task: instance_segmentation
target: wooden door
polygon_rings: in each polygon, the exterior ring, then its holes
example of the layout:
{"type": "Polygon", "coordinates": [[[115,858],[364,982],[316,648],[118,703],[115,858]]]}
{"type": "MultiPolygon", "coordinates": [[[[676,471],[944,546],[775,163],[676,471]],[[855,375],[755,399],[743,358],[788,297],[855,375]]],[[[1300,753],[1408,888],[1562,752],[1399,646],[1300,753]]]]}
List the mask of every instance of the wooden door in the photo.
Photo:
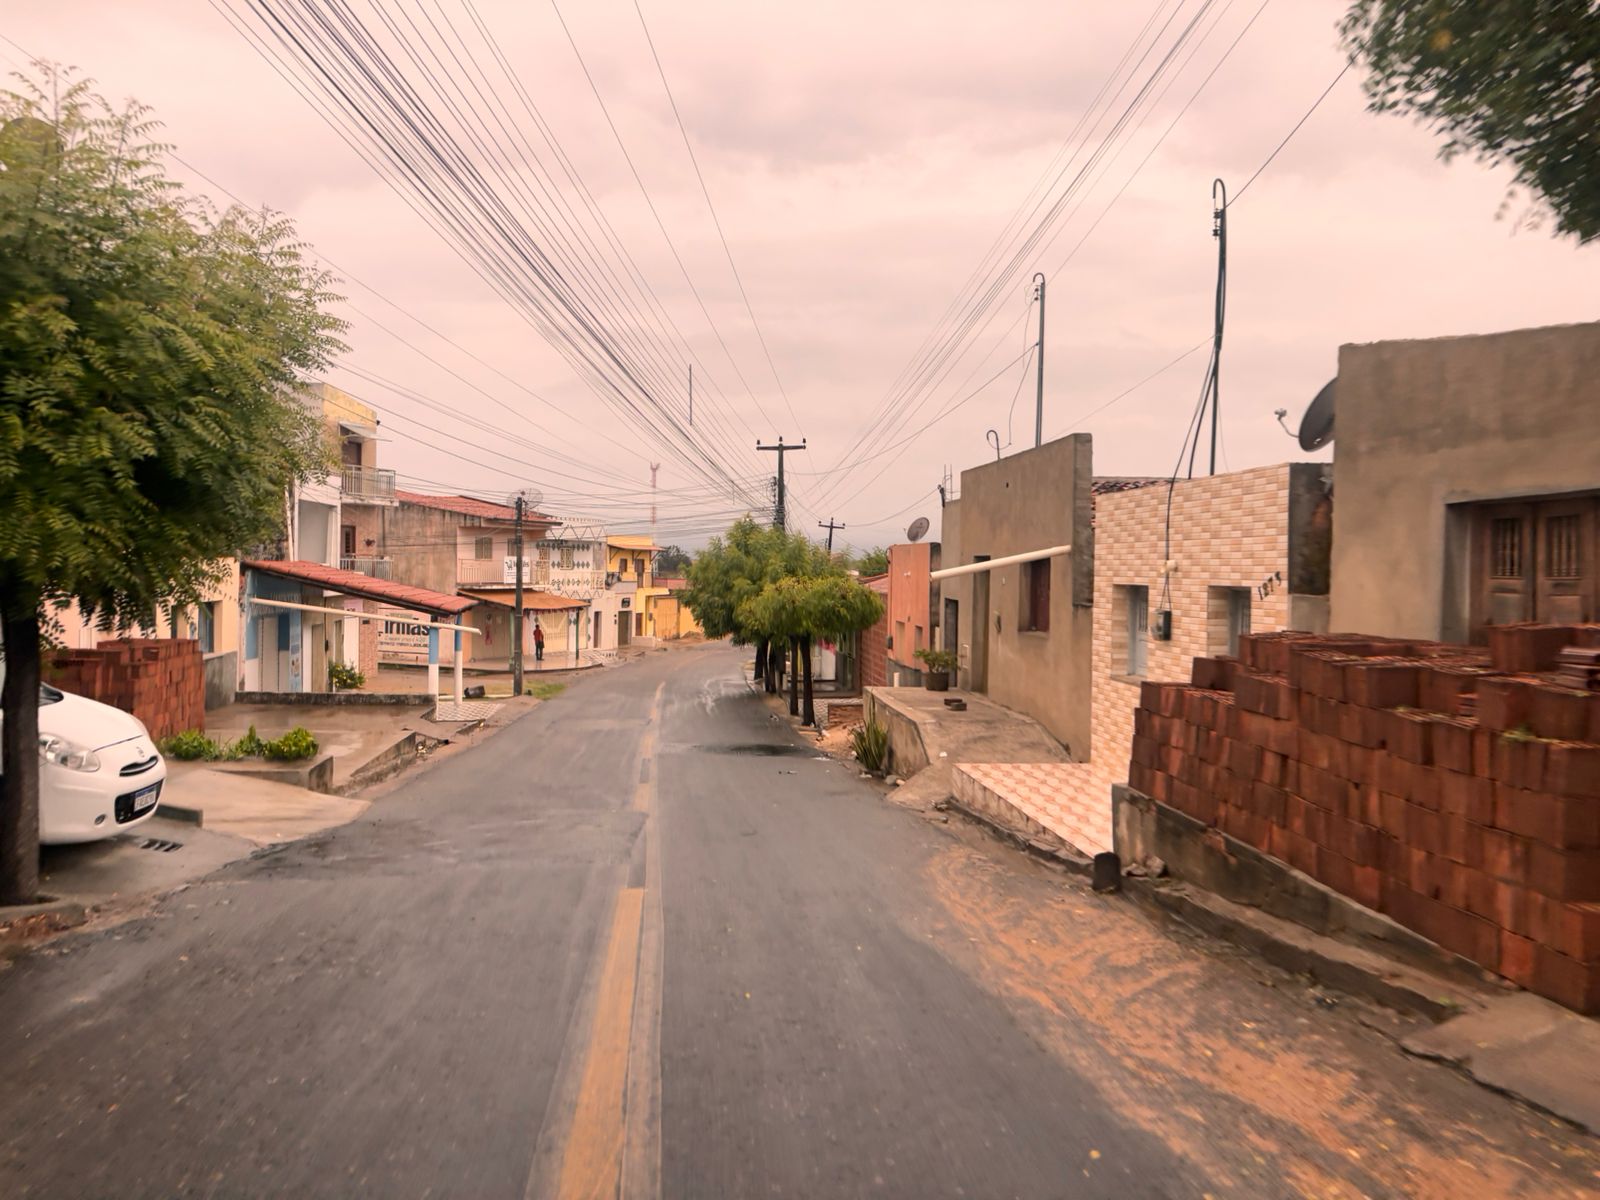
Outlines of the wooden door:
{"type": "Polygon", "coordinates": [[[1564,624],[1592,621],[1600,617],[1600,574],[1597,569],[1600,547],[1600,496],[1577,496],[1557,499],[1482,505],[1474,511],[1472,533],[1472,640],[1484,641],[1487,627],[1531,621],[1564,624]]]}
{"type": "Polygon", "coordinates": [[[1545,502],[1536,507],[1534,528],[1536,556],[1533,584],[1535,619],[1546,623],[1575,624],[1597,619],[1596,527],[1600,509],[1600,498],[1577,498],[1569,500],[1545,502]]]}

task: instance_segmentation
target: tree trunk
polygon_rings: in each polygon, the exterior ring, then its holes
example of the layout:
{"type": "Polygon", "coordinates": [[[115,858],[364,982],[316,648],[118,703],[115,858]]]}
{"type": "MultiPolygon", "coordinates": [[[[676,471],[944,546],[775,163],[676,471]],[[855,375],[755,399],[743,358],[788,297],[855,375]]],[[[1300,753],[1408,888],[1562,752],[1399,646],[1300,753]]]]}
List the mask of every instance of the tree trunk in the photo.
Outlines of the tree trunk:
{"type": "Polygon", "coordinates": [[[789,682],[789,709],[790,715],[799,715],[798,685],[800,671],[799,664],[799,637],[791,636],[789,640],[792,660],[789,682]]]}
{"type": "Polygon", "coordinates": [[[817,723],[815,714],[811,662],[811,635],[805,635],[801,640],[801,649],[803,673],[803,725],[815,727],[817,723]]]}
{"type": "Polygon", "coordinates": [[[766,677],[768,646],[767,640],[763,638],[757,640],[755,650],[754,676],[765,681],[766,677]]]}
{"type": "Polygon", "coordinates": [[[766,665],[766,674],[764,678],[765,691],[769,694],[777,693],[779,685],[779,670],[782,660],[782,656],[777,645],[769,643],[766,665]]]}
{"type": "Polygon", "coordinates": [[[3,716],[3,734],[0,738],[0,905],[32,904],[38,896],[39,870],[39,808],[40,760],[38,741],[38,715],[40,672],[40,625],[35,609],[23,615],[8,605],[0,619],[5,657],[4,685],[0,692],[0,712],[3,716]]]}

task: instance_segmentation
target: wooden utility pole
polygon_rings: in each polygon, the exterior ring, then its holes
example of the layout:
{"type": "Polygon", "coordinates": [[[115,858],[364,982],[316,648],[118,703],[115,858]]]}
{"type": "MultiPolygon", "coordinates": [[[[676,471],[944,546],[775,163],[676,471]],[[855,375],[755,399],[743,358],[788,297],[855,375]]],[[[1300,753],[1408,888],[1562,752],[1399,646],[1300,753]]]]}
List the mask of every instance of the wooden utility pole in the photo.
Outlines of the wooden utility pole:
{"type": "Polygon", "coordinates": [[[776,445],[765,445],[758,442],[756,448],[760,451],[769,451],[776,452],[778,456],[777,483],[777,495],[774,516],[774,528],[786,529],[786,501],[784,459],[786,453],[806,449],[806,438],[797,444],[786,444],[780,434],[776,445]]]}
{"type": "Polygon", "coordinates": [[[831,519],[827,522],[818,522],[819,528],[826,528],[828,532],[827,549],[830,555],[832,554],[833,536],[835,529],[846,529],[845,525],[841,523],[836,523],[831,519]]]}

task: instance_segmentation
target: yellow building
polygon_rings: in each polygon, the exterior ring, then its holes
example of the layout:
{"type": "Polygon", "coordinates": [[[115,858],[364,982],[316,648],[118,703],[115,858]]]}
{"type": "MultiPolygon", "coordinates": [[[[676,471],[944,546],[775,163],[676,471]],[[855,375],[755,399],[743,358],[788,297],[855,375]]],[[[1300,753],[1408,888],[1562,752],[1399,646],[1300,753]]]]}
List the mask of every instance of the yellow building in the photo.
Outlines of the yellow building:
{"type": "MultiPolygon", "coordinates": [[[[622,594],[632,614],[630,638],[619,638],[619,643],[676,635],[656,630],[656,604],[670,594],[668,589],[657,585],[654,574],[654,556],[661,550],[649,535],[609,535],[606,540],[608,576],[612,589],[622,594]]],[[[672,623],[676,627],[676,614],[672,623]]]]}

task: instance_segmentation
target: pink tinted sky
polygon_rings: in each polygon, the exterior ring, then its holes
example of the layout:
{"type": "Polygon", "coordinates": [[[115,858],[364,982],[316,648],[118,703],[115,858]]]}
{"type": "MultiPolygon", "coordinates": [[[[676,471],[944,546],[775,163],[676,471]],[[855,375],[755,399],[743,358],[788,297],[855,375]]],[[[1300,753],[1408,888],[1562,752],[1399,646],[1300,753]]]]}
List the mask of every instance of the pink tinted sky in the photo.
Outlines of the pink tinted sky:
{"type": "MultiPolygon", "coordinates": [[[[719,449],[741,477],[773,469],[747,434],[807,436],[811,449],[791,459],[794,515],[803,528],[834,516],[856,546],[892,541],[914,515],[938,516],[933,490],[948,463],[958,471],[991,457],[984,431],[1009,432],[1018,449],[1031,442],[1033,384],[1018,365],[915,440],[842,473],[895,380],[1081,116],[1152,10],[1186,21],[1204,0],[1081,4],[641,3],[794,413],[776,391],[675,127],[631,0],[562,5],[573,35],[753,397],[739,383],[655,227],[548,3],[472,2],[724,398],[700,386],[696,424],[724,423],[719,449]]],[[[559,356],[367,167],[208,3],[83,1],[12,9],[4,32],[30,53],[78,66],[112,99],[134,96],[152,106],[182,157],[243,198],[290,212],[308,241],[366,287],[347,282],[350,353],[330,377],[383,412],[386,462],[414,481],[495,495],[525,482],[545,489],[552,507],[642,529],[652,450],[600,403],[559,356]],[[403,383],[464,422],[354,374],[348,367],[403,383]],[[461,344],[520,387],[415,324],[414,315],[461,344]]],[[[1599,253],[1500,218],[1509,173],[1464,160],[1440,164],[1433,135],[1403,119],[1367,114],[1357,72],[1350,72],[1231,213],[1229,314],[1223,380],[1225,464],[1234,469],[1302,456],[1272,418],[1283,407],[1293,421],[1334,370],[1340,343],[1467,333],[1594,319],[1599,253]]],[[[1168,472],[1201,381],[1203,351],[1080,425],[1085,415],[1209,335],[1214,271],[1210,185],[1218,174],[1238,189],[1340,70],[1337,2],[1273,1],[1118,201],[1106,206],[1260,3],[1222,0],[1206,10],[1217,26],[1124,150],[1067,209],[1052,247],[1028,258],[968,356],[868,453],[921,426],[1023,350],[1031,272],[1049,273],[1045,436],[1091,431],[1099,474],[1168,472]]],[[[737,506],[672,461],[661,470],[661,540],[697,544],[737,506]]],[[[466,17],[462,0],[377,0],[388,11],[466,17]]]]}

